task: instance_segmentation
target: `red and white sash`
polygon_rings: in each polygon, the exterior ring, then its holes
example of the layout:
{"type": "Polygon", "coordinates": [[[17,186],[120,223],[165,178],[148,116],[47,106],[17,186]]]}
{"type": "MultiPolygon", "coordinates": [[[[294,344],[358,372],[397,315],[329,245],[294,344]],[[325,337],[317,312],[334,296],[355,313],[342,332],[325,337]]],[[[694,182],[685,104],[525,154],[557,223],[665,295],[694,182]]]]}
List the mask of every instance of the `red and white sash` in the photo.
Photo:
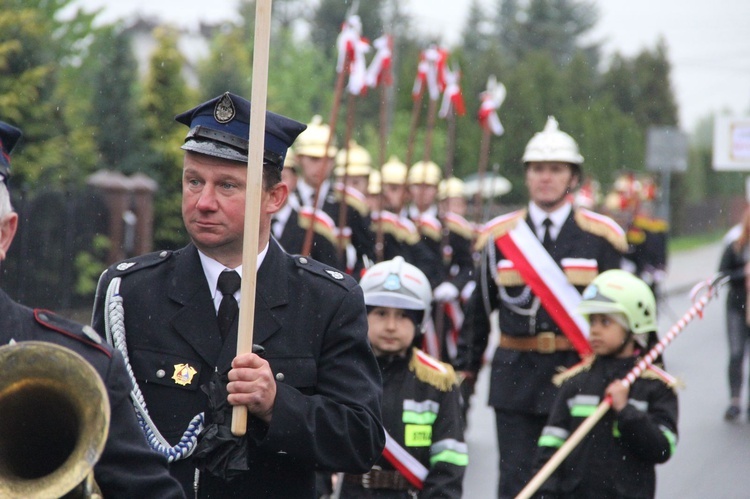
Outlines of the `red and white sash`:
{"type": "Polygon", "coordinates": [[[512,261],[526,283],[540,300],[542,305],[582,357],[592,352],[587,339],[589,328],[585,319],[574,311],[581,300],[581,296],[577,289],[570,283],[561,269],[544,248],[541,243],[524,220],[520,220],[513,229],[496,239],[496,244],[506,258],[512,261]]]}
{"type": "Polygon", "coordinates": [[[428,474],[429,470],[398,443],[385,429],[386,442],[383,454],[387,461],[392,465],[415,487],[421,491],[423,488],[423,483],[428,474]]]}

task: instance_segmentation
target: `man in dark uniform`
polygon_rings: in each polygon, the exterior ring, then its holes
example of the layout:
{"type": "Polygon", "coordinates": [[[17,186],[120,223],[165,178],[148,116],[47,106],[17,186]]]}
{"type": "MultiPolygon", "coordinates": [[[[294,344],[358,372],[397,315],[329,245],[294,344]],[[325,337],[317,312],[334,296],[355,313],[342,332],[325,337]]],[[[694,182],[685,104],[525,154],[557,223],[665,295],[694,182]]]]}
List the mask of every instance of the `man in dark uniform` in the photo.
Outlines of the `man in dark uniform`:
{"type": "MultiPolygon", "coordinates": [[[[271,234],[286,252],[296,254],[300,252],[304,244],[306,230],[300,222],[300,209],[299,198],[291,194],[282,208],[272,216],[271,234]]],[[[310,252],[312,258],[324,264],[335,267],[337,266],[335,239],[331,240],[316,232],[310,252]]],[[[294,160],[293,151],[289,150],[285,158],[282,174],[282,181],[288,185],[290,194],[295,191],[298,179],[297,166],[294,160]]]]}
{"type": "MultiPolygon", "coordinates": [[[[356,253],[356,260],[353,266],[347,264],[345,247],[337,248],[335,257],[338,269],[345,270],[349,268],[356,280],[360,277],[357,271],[362,269],[366,260],[374,261],[374,246],[375,242],[369,229],[369,217],[360,213],[357,209],[346,207],[345,226],[339,228],[339,214],[342,208],[340,197],[336,195],[330,178],[334,165],[337,152],[335,147],[331,146],[326,151],[326,146],[329,142],[330,127],[322,122],[322,118],[316,114],[308,125],[307,129],[301,134],[294,147],[295,158],[302,172],[294,194],[303,208],[302,212],[312,213],[314,203],[317,197],[317,207],[325,221],[316,221],[314,228],[316,234],[338,241],[337,231],[344,229],[347,234],[343,241],[349,239],[356,253]]],[[[307,227],[310,218],[301,218],[307,227]]],[[[289,250],[299,254],[303,248],[289,250]]]]}
{"type": "MultiPolygon", "coordinates": [[[[138,426],[135,415],[129,400],[130,385],[120,354],[106,345],[92,328],[74,323],[45,310],[31,309],[14,302],[6,293],[0,290],[0,346],[13,342],[39,341],[53,343],[69,349],[83,357],[99,374],[107,390],[111,414],[108,435],[102,455],[93,468],[95,479],[105,497],[153,497],[176,498],[184,497],[183,491],[175,480],[169,476],[166,459],[151,450],[138,426]]],[[[10,171],[10,153],[21,136],[20,130],[0,121],[0,261],[4,260],[17,228],[18,216],[12,209],[7,184],[10,171]]],[[[0,406],[0,413],[7,409],[0,406]]]]}
{"type": "MultiPolygon", "coordinates": [[[[190,128],[184,144],[182,216],[192,242],[182,250],[145,255],[110,267],[100,280],[94,315],[96,329],[103,332],[108,321],[116,334],[119,314],[107,314],[120,298],[125,312],[123,323],[131,365],[153,422],[177,457],[170,470],[190,494],[196,486],[198,497],[314,497],[316,470],[362,473],[368,470],[382,451],[385,441],[380,419],[381,392],[378,367],[367,341],[367,321],[362,292],[351,277],[308,258],[288,256],[270,236],[271,217],[286,201],[289,187],[279,180],[285,154],[305,125],[269,112],[266,118],[259,246],[248,251],[258,251],[257,292],[255,298],[254,341],[265,353],[236,355],[237,332],[239,289],[227,289],[227,280],[238,282],[242,261],[250,102],[227,92],[175,118],[190,128]],[[196,473],[196,458],[179,443],[186,427],[186,442],[194,436],[191,418],[205,411],[218,426],[209,426],[205,433],[227,434],[231,410],[209,412],[209,408],[227,404],[248,407],[247,435],[236,446],[245,453],[243,466],[196,473]],[[211,387],[216,385],[215,372],[227,382],[228,397],[217,397],[211,387]],[[233,303],[235,316],[226,318],[224,302],[233,303]]],[[[204,465],[215,456],[207,454],[204,465]]]]}
{"type": "MultiPolygon", "coordinates": [[[[470,240],[456,230],[455,217],[446,217],[438,209],[437,200],[438,188],[442,175],[440,167],[432,161],[418,161],[408,171],[408,187],[412,203],[407,208],[408,216],[415,224],[420,235],[420,240],[414,247],[414,264],[427,275],[433,288],[434,299],[436,303],[434,315],[436,332],[440,341],[438,349],[427,352],[443,360],[452,363],[455,359],[454,350],[447,341],[449,334],[450,326],[445,316],[444,305],[456,301],[459,297],[461,291],[472,278],[474,271],[470,240]]],[[[429,350],[429,328],[427,338],[429,350]]]]}
{"type": "Polygon", "coordinates": [[[583,209],[573,209],[568,196],[580,179],[583,159],[574,140],[558,128],[557,121],[550,117],[543,132],[536,134],[527,145],[523,158],[530,201],[528,208],[499,217],[487,223],[479,237],[477,245],[484,248],[477,286],[470,300],[461,338],[471,345],[464,375],[468,381],[474,380],[481,365],[490,330],[490,312],[499,311],[500,342],[492,362],[489,403],[495,409],[500,463],[499,498],[514,497],[530,479],[537,440],[545,423],[556,393],[552,378],[559,367],[571,366],[579,360],[576,348],[585,351],[589,348],[583,332],[569,326],[577,322],[564,303],[580,299],[580,292],[599,272],[618,267],[626,244],[623,231],[610,219],[583,209]],[[539,281],[528,280],[528,270],[543,261],[556,272],[538,273],[539,281]],[[518,252],[505,254],[503,249],[511,233],[518,252]],[[564,306],[551,306],[550,296],[564,306]]]}

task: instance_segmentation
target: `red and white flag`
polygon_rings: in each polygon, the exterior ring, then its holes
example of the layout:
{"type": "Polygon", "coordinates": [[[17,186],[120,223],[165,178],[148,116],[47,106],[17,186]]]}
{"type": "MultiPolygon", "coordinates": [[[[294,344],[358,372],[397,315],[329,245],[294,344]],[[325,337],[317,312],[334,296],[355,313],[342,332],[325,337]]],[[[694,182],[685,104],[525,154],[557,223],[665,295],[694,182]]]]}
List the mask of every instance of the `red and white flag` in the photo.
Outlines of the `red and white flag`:
{"type": "Polygon", "coordinates": [[[444,72],[446,85],[443,95],[443,100],[438,115],[442,118],[446,118],[452,108],[456,115],[463,116],[466,112],[464,101],[459,83],[460,81],[460,70],[451,70],[446,68],[444,72]]]}
{"type": "Polygon", "coordinates": [[[392,82],[392,75],[391,71],[392,59],[392,35],[383,35],[372,42],[376,52],[367,70],[366,77],[366,85],[373,89],[379,85],[391,86],[392,82]]]}
{"type": "Polygon", "coordinates": [[[366,79],[367,67],[365,55],[370,50],[370,46],[367,40],[361,36],[362,28],[360,17],[356,15],[350,15],[343,24],[341,31],[337,39],[338,58],[337,63],[337,72],[349,70],[349,80],[347,86],[347,90],[354,95],[360,95],[366,84],[366,79]]]}
{"type": "Polygon", "coordinates": [[[431,100],[436,100],[440,97],[440,93],[444,90],[446,85],[445,78],[445,72],[448,55],[448,51],[433,45],[421,53],[416,77],[412,92],[412,96],[416,99],[420,97],[426,85],[431,100]]]}
{"type": "Polygon", "coordinates": [[[480,94],[481,103],[478,115],[479,121],[483,129],[490,130],[495,136],[500,136],[504,133],[504,129],[500,121],[497,111],[505,99],[506,93],[505,87],[502,83],[498,83],[494,76],[490,76],[487,85],[487,89],[480,94]]]}

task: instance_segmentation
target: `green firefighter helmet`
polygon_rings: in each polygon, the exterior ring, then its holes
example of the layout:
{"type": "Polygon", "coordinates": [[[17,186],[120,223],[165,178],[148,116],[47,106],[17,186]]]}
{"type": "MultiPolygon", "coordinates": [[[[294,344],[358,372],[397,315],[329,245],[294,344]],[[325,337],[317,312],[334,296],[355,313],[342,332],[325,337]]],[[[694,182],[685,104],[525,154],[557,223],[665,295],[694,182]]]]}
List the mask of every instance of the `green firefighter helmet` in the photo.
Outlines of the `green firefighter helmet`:
{"type": "Polygon", "coordinates": [[[643,281],[629,272],[618,269],[612,269],[599,274],[583,291],[582,300],[578,306],[577,311],[587,318],[592,314],[604,314],[621,313],[626,317],[630,331],[635,335],[645,334],[657,330],[656,303],[654,295],[650,287],[643,281]]]}

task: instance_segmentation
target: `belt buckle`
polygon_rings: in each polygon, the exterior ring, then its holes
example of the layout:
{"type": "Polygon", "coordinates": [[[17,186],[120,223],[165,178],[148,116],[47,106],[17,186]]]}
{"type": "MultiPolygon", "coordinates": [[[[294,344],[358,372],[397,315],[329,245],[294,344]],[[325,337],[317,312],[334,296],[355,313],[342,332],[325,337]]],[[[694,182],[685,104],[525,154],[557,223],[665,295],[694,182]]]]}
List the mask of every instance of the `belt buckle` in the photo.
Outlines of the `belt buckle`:
{"type": "Polygon", "coordinates": [[[370,489],[372,485],[373,477],[371,473],[373,471],[378,471],[382,469],[379,465],[374,465],[371,470],[362,475],[361,482],[361,486],[365,489],[370,489]]]}
{"type": "Polygon", "coordinates": [[[556,343],[555,338],[556,336],[554,332],[543,332],[536,335],[537,341],[537,349],[538,353],[548,354],[555,353],[556,349],[556,343]]]}

